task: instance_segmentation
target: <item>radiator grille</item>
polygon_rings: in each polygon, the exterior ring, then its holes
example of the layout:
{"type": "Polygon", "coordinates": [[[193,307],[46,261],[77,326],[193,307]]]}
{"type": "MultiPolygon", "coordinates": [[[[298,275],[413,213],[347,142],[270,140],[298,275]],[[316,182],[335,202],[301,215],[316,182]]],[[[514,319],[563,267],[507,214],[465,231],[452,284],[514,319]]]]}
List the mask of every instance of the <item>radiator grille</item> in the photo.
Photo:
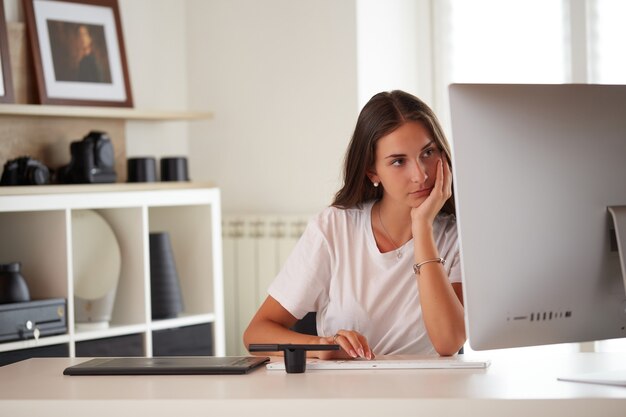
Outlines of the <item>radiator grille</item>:
{"type": "Polygon", "coordinates": [[[242,355],[247,353],[242,341],[242,335],[250,320],[266,297],[266,290],[303,232],[310,216],[302,215],[275,216],[271,215],[223,215],[224,289],[225,297],[226,351],[228,355],[242,355]]]}

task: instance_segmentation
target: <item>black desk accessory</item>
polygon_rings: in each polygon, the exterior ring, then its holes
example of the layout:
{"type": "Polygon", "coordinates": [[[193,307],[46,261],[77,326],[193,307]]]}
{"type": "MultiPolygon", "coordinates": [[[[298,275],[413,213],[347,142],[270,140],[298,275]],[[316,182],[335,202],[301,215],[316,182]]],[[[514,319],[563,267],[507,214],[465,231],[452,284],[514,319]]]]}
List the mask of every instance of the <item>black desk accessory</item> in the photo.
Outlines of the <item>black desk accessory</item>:
{"type": "Polygon", "coordinates": [[[341,346],[334,344],[328,345],[306,344],[250,344],[248,350],[251,352],[260,352],[283,351],[284,355],[285,369],[287,373],[304,373],[306,368],[306,351],[339,350],[341,346]]]}
{"type": "Polygon", "coordinates": [[[142,357],[97,358],[66,368],[62,374],[67,375],[214,375],[245,374],[259,367],[269,361],[269,357],[251,356],[229,356],[225,357],[203,356],[190,357],[182,356],[173,357],[156,357],[152,358],[142,357]]]}

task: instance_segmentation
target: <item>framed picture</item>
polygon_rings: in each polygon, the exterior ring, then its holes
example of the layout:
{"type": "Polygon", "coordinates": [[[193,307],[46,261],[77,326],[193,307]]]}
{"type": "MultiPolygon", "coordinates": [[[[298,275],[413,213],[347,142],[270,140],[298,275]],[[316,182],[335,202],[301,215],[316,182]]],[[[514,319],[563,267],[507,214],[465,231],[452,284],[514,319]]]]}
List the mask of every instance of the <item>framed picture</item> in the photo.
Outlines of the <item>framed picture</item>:
{"type": "Polygon", "coordinates": [[[4,10],[4,5],[3,1],[0,1],[0,76],[0,102],[9,103],[14,102],[13,93],[13,89],[11,72],[10,59],[8,44],[7,28],[4,10]]]}
{"type": "Polygon", "coordinates": [[[24,0],[26,22],[31,45],[40,103],[48,104],[109,106],[132,107],[132,98],[120,17],[117,0],[24,0]]]}

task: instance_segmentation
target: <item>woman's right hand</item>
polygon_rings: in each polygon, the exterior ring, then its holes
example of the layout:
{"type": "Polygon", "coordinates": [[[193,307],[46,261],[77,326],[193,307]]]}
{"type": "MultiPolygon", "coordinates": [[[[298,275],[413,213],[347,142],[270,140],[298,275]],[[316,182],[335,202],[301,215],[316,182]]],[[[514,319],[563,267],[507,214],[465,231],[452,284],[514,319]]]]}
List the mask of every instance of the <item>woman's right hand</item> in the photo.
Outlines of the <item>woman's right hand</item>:
{"type": "Polygon", "coordinates": [[[353,330],[339,330],[334,336],[324,337],[320,337],[320,344],[330,345],[331,344],[338,344],[342,349],[335,351],[321,351],[317,352],[319,358],[324,360],[333,359],[354,359],[356,358],[373,359],[374,355],[370,348],[366,338],[361,334],[353,330]]]}

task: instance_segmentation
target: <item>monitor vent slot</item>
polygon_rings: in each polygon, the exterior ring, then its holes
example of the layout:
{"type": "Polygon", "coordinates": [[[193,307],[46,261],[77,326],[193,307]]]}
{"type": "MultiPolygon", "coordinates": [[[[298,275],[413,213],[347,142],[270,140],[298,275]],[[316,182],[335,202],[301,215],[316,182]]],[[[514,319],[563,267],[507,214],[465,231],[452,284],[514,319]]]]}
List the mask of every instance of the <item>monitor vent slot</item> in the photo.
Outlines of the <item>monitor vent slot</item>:
{"type": "Polygon", "coordinates": [[[573,315],[571,311],[543,311],[539,312],[533,312],[528,315],[524,316],[519,316],[509,317],[507,320],[519,321],[542,322],[569,318],[573,315]]]}
{"type": "Polygon", "coordinates": [[[544,311],[542,312],[534,312],[530,314],[529,319],[532,322],[539,322],[555,320],[567,318],[571,318],[572,312],[570,311],[544,311]]]}

